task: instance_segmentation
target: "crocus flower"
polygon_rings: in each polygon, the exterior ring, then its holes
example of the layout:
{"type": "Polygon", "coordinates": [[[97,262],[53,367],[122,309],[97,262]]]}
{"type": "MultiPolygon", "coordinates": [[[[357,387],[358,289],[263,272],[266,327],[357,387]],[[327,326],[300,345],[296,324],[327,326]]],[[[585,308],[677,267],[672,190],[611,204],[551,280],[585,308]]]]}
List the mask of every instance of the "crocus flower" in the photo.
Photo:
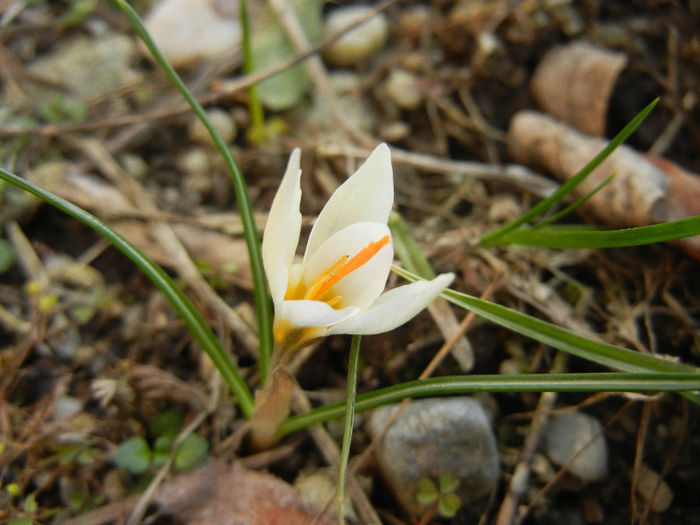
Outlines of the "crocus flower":
{"type": "Polygon", "coordinates": [[[453,274],[443,274],[432,280],[415,282],[384,292],[394,255],[391,234],[387,224],[393,203],[393,175],[389,148],[382,143],[372,153],[362,166],[334,192],[313,225],[301,264],[294,261],[300,234],[302,218],[299,208],[301,198],[300,179],[300,149],[295,149],[291,154],[286,171],[272,205],[264,232],[262,254],[275,310],[274,333],[277,350],[284,355],[322,336],[333,334],[375,334],[391,330],[407,321],[418,313],[452,282],[453,274]]]}

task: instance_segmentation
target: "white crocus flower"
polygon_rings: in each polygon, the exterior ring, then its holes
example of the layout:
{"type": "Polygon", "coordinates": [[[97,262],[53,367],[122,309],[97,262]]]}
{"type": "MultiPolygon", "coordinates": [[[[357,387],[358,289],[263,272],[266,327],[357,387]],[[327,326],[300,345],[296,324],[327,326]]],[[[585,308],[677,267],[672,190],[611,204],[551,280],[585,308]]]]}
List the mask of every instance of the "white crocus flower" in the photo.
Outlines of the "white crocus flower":
{"type": "Polygon", "coordinates": [[[393,175],[389,148],[381,143],[355,173],[337,189],[326,204],[312,228],[302,263],[294,263],[301,227],[300,151],[296,148],[291,154],[286,171],[270,211],[263,238],[262,255],[275,309],[274,333],[277,349],[283,356],[319,337],[332,334],[374,334],[388,331],[404,323],[418,313],[452,282],[453,274],[443,274],[430,281],[421,281],[399,287],[383,293],[393,260],[393,246],[387,222],[393,203],[393,175]]]}

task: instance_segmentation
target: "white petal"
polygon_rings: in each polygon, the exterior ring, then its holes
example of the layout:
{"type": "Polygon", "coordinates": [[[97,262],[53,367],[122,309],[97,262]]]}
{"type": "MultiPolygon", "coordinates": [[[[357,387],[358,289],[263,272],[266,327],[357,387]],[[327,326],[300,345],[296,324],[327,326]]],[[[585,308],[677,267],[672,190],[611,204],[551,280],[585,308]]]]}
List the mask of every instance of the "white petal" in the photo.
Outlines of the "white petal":
{"type": "Polygon", "coordinates": [[[377,222],[386,224],[392,207],[394,198],[393,179],[390,150],[386,144],[380,144],[357,171],[344,182],[332,195],[323,209],[315,223],[310,234],[305,254],[305,261],[314,254],[321,244],[332,235],[349,225],[356,222],[377,222]]]}
{"type": "Polygon", "coordinates": [[[328,334],[353,334],[366,335],[387,332],[401,325],[416,315],[446,288],[450,285],[454,278],[454,274],[443,274],[430,281],[419,281],[393,289],[380,296],[370,308],[334,326],[329,330],[328,334]]]}
{"type": "Polygon", "coordinates": [[[302,218],[299,208],[301,196],[300,179],[301,174],[300,165],[300,151],[297,147],[291,153],[286,170],[271,207],[263,235],[262,248],[263,262],[273,301],[276,311],[281,306],[287,287],[289,276],[288,272],[296,251],[299,239],[302,218]]]}
{"type": "Polygon", "coordinates": [[[307,300],[294,300],[292,301],[283,301],[281,311],[281,319],[296,327],[325,327],[332,326],[355,315],[360,311],[358,308],[350,307],[337,310],[334,309],[324,302],[307,300]]]}
{"type": "MultiPolygon", "coordinates": [[[[309,287],[315,278],[324,272],[341,257],[345,255],[351,258],[368,245],[390,235],[390,231],[386,224],[371,222],[359,222],[350,225],[337,232],[325,241],[316,252],[304,265],[303,272],[304,284],[309,287]]],[[[341,296],[343,306],[354,306],[363,310],[370,306],[384,290],[393,260],[393,246],[391,240],[387,245],[383,246],[369,261],[342,279],[331,288],[331,294],[341,296]]]]}

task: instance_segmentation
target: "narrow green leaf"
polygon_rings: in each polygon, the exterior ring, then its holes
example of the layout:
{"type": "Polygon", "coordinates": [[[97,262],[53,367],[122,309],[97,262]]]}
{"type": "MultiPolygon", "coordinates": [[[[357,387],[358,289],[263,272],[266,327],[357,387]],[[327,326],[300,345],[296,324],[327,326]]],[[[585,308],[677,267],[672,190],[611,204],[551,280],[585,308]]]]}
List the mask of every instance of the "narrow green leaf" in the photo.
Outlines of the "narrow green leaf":
{"type": "MultiPolygon", "coordinates": [[[[615,176],[614,172],[591,191],[560,211],[548,218],[537,223],[535,227],[539,228],[546,225],[555,223],[556,222],[565,216],[571,213],[587,202],[591,198],[612,181],[615,176]]],[[[503,245],[503,239],[498,243],[503,245]]]]}
{"type": "MultiPolygon", "coordinates": [[[[680,373],[676,372],[654,373],[631,373],[606,372],[596,373],[538,374],[445,376],[407,382],[358,395],[356,399],[355,411],[358,413],[407,398],[482,392],[496,393],[501,392],[657,392],[691,392],[700,390],[700,373],[680,373]]],[[[345,410],[345,403],[342,401],[314,409],[306,413],[290,417],[279,426],[278,434],[285,435],[315,424],[342,417],[345,410]]]]}
{"type": "Polygon", "coordinates": [[[487,247],[499,244],[499,238],[526,223],[545,213],[553,206],[561,201],[569,194],[617,148],[641,123],[658,102],[656,98],[627,124],[610,142],[603,150],[573,177],[560,186],[553,194],[536,205],[520,217],[493,231],[482,236],[480,245],[487,247]]]}
{"type": "Polygon", "coordinates": [[[38,197],[76,219],[102,236],[137,265],[142,271],[166,297],[176,311],[185,322],[193,336],[209,356],[236,397],[243,413],[248,417],[252,416],[253,406],[253,398],[245,382],[211,330],[192,303],[166,272],[145,254],[126,239],[87,211],[5,170],[0,168],[0,178],[38,197]]]}
{"type": "MultiPolygon", "coordinates": [[[[441,296],[454,304],[518,333],[558,349],[611,368],[631,372],[653,371],[658,372],[687,372],[697,370],[693,367],[612,345],[592,340],[555,325],[509,308],[462,293],[447,289],[441,296]]],[[[417,276],[395,266],[394,272],[411,281],[419,280],[417,276]]]]}
{"type": "Polygon", "coordinates": [[[458,292],[448,290],[442,294],[448,301],[523,335],[558,349],[614,369],[632,372],[640,371],[673,372],[694,371],[692,367],[613,345],[592,340],[555,325],[497,304],[486,301],[458,292]]]}
{"type": "Polygon", "coordinates": [[[349,458],[354,423],[356,390],[361,338],[359,335],[353,335],[351,343],[351,347],[349,355],[347,381],[347,391],[345,407],[345,417],[343,437],[337,483],[338,502],[337,509],[337,517],[339,525],[343,523],[344,509],[345,481],[347,465],[349,458]]]}
{"type": "Polygon", "coordinates": [[[608,231],[574,229],[564,226],[550,226],[545,228],[537,227],[517,230],[502,236],[499,240],[499,244],[514,244],[562,249],[573,248],[607,248],[636,246],[662,242],[700,235],[700,215],[681,220],[646,226],[608,231]]]}
{"type": "Polygon", "coordinates": [[[436,277],[432,267],[420,248],[414,237],[409,230],[404,220],[398,212],[392,212],[389,219],[388,224],[392,234],[392,242],[397,255],[402,264],[410,271],[417,274],[424,279],[430,280],[436,277]]]}
{"type": "Polygon", "coordinates": [[[271,304],[267,292],[267,284],[262,261],[260,242],[254,218],[252,206],[243,175],[228,146],[211,122],[203,108],[159,50],[134,9],[124,0],[116,0],[117,4],[125,14],[134,29],[173,84],[178,89],[209,132],[223,158],[231,177],[239,212],[244,230],[244,236],[248,250],[254,287],[254,296],[260,345],[259,352],[259,368],[260,384],[263,385],[268,374],[273,345],[271,304]]]}
{"type": "Polygon", "coordinates": [[[0,274],[4,273],[11,268],[14,264],[16,259],[13,247],[6,239],[0,238],[0,274]]]}

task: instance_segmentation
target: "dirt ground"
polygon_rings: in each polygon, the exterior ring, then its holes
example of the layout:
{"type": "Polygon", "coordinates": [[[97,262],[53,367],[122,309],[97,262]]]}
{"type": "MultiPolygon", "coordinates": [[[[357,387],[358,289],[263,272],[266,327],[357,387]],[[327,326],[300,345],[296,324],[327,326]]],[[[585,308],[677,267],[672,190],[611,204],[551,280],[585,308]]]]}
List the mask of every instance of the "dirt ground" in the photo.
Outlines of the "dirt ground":
{"type": "MultiPolygon", "coordinates": [[[[395,162],[396,205],[437,272],[456,272],[455,289],[488,299],[610,343],[695,364],[700,362],[700,262],[680,247],[668,243],[629,249],[562,251],[516,247],[479,249],[474,240],[535,204],[555,179],[535,166],[527,168],[539,185],[509,176],[508,124],[518,111],[538,108],[529,83],[547,51],[581,39],[628,57],[608,97],[604,135],[610,138],[656,96],[661,103],[627,143],[641,153],[650,150],[693,174],[700,173],[700,2],[661,1],[602,2],[474,0],[391,3],[383,10],[390,24],[387,44],[363,64],[344,69],[328,66],[295,108],[266,114],[284,122],[284,132],[256,145],[245,135],[250,123],[247,91],[230,89],[230,80],[242,75],[240,54],[182,69],[182,76],[208,109],[220,108],[239,128],[231,146],[244,173],[261,228],[292,147],[303,150],[303,215],[308,226],[333,190],[368,152],[368,142],[388,142],[405,155],[395,162]],[[409,72],[421,99],[411,108],[387,91],[387,80],[397,68],[409,72]],[[332,90],[345,81],[353,87],[334,94],[348,121],[339,124],[331,112],[318,112],[323,83],[332,90]],[[471,164],[471,174],[439,167],[443,158],[471,164]]],[[[208,444],[206,456],[228,462],[241,459],[248,469],[273,473],[286,483],[328,465],[325,455],[307,430],[288,437],[272,451],[254,455],[239,438],[244,420],[212,367],[163,296],[127,259],[80,223],[8,186],[0,186],[1,241],[11,244],[16,260],[0,277],[0,521],[16,523],[123,523],[159,470],[156,462],[138,476],[114,465],[113,452],[128,439],[143,435],[151,445],[162,434],[152,423],[166,411],[185,425],[198,421],[195,432],[208,444]]],[[[257,383],[252,287],[230,179],[217,152],[191,129],[192,116],[160,70],[136,50],[127,55],[122,83],[81,99],[78,105],[44,95],[46,90],[66,94],[65,87],[43,79],[31,65],[81,37],[97,40],[116,34],[137,41],[121,11],[101,1],[81,15],[74,2],[16,2],[0,1],[0,76],[3,88],[0,118],[0,154],[3,168],[28,177],[80,204],[139,244],[179,281],[237,361],[251,388],[257,383]],[[208,284],[231,307],[226,312],[203,288],[208,284]]],[[[644,397],[602,394],[549,396],[550,409],[580,409],[601,421],[609,449],[608,476],[585,485],[554,465],[533,466],[515,515],[504,519],[512,473],[526,446],[541,399],[540,393],[484,396],[492,411],[503,471],[493,498],[463,506],[453,519],[412,515],[396,500],[371,461],[361,473],[368,485],[368,502],[384,523],[601,523],[700,524],[700,410],[679,395],[644,397]],[[655,509],[637,488],[642,465],[658,473],[673,497],[666,509],[655,509]]],[[[426,311],[398,330],[364,339],[359,392],[416,379],[444,340],[434,321],[426,311]]],[[[474,354],[474,373],[571,371],[600,371],[599,366],[570,357],[476,318],[465,332],[474,354]]],[[[296,377],[314,404],[343,398],[349,338],[334,335],[310,350],[296,377]]],[[[145,507],[143,523],[181,523],[174,511],[155,504],[145,507]]],[[[448,356],[433,375],[460,374],[459,364],[448,356]]],[[[352,455],[361,453],[369,440],[359,427],[352,455]]],[[[572,221],[603,224],[594,214],[582,211],[572,221]]],[[[134,6],[144,14],[151,2],[141,1],[134,6]]]]}

